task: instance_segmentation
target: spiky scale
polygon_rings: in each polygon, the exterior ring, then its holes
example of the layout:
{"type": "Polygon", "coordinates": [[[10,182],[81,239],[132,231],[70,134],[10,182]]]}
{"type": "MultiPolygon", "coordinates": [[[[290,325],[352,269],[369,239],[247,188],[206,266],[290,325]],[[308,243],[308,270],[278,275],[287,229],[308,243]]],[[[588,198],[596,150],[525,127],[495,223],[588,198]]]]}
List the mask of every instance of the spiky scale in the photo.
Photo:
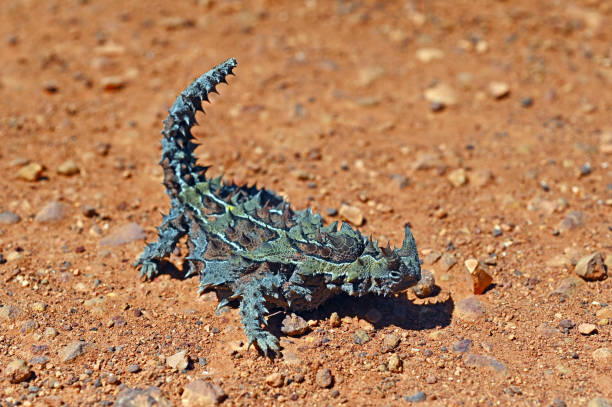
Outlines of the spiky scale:
{"type": "Polygon", "coordinates": [[[369,293],[391,295],[417,282],[420,276],[420,262],[411,230],[406,226],[406,237],[400,249],[382,248],[346,223],[324,226],[321,216],[310,208],[294,212],[288,203],[272,192],[252,186],[223,183],[221,177],[208,179],[204,176],[208,167],[198,166],[194,152],[197,146],[190,129],[196,122],[196,112],[202,111],[202,101],[209,102],[209,93],[217,93],[217,85],[224,83],[235,67],[237,61],[229,59],[198,78],[177,97],[164,124],[160,165],[164,168],[164,185],[173,205],[158,229],[159,240],[148,245],[137,263],[143,275],[150,279],[157,274],[159,262],[170,254],[181,237],[187,235],[188,254],[185,260],[190,266],[185,270],[188,275],[196,270],[200,273],[199,291],[216,290],[220,296],[219,309],[233,300],[240,300],[239,311],[249,344],[256,344],[264,354],[274,354],[280,350],[278,340],[266,329],[268,309],[280,307],[297,311],[315,308],[339,292],[360,296],[369,293]]]}

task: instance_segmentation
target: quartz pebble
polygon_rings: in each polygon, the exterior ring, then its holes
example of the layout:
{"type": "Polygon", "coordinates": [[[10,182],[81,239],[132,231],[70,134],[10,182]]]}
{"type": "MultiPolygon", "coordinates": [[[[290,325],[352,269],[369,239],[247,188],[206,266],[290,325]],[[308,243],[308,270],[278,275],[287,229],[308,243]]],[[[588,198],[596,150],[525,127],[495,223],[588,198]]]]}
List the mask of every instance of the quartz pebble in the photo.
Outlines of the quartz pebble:
{"type": "Polygon", "coordinates": [[[454,187],[458,187],[462,186],[466,184],[468,180],[467,175],[465,169],[461,168],[454,170],[450,172],[447,178],[454,187]]]}
{"type": "Polygon", "coordinates": [[[339,210],[339,215],[344,219],[355,226],[360,226],[363,224],[364,218],[362,211],[358,207],[342,204],[339,210]]]}
{"type": "Polygon", "coordinates": [[[189,361],[187,354],[188,353],[184,350],[173,354],[175,355],[169,356],[166,360],[166,365],[172,369],[176,370],[180,372],[184,370],[188,367],[189,361]]]}
{"type": "Polygon", "coordinates": [[[41,178],[43,171],[43,166],[38,163],[30,163],[20,168],[17,172],[17,176],[22,179],[31,182],[39,180],[41,178]]]}
{"type": "Polygon", "coordinates": [[[489,93],[496,99],[502,99],[509,95],[510,93],[510,88],[508,84],[504,82],[494,81],[489,84],[489,93]]]}
{"type": "Polygon", "coordinates": [[[597,327],[595,324],[587,323],[582,323],[578,325],[578,331],[583,335],[588,336],[586,335],[591,335],[597,332],[597,327]]]}

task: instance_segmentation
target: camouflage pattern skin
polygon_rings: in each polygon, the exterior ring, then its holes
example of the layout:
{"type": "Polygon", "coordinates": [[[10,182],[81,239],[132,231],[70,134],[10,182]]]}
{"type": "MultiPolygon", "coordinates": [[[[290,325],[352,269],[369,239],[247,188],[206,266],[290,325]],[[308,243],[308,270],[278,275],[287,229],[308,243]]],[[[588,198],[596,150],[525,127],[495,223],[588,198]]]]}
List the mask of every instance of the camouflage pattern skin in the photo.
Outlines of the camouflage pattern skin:
{"type": "Polygon", "coordinates": [[[208,101],[208,95],[231,74],[237,63],[235,59],[229,59],[198,78],[176,99],[164,123],[161,165],[164,171],[164,184],[171,201],[171,208],[158,229],[158,240],[147,245],[136,264],[149,280],[157,274],[160,261],[170,255],[180,238],[187,236],[188,255],[184,267],[186,275],[199,274],[199,291],[215,290],[221,297],[220,307],[234,300],[239,301],[239,311],[243,328],[250,344],[255,344],[266,356],[279,352],[279,341],[266,329],[268,309],[279,307],[295,311],[313,309],[340,292],[359,297],[371,293],[386,296],[400,292],[417,283],[420,278],[420,263],[415,242],[409,227],[405,226],[405,239],[401,248],[381,247],[344,222],[338,230],[337,223],[324,227],[321,217],[310,210],[294,211],[282,198],[267,190],[221,182],[221,178],[209,179],[205,177],[207,167],[198,166],[194,154],[195,145],[190,129],[194,125],[196,112],[202,111],[202,101],[208,101]]]}

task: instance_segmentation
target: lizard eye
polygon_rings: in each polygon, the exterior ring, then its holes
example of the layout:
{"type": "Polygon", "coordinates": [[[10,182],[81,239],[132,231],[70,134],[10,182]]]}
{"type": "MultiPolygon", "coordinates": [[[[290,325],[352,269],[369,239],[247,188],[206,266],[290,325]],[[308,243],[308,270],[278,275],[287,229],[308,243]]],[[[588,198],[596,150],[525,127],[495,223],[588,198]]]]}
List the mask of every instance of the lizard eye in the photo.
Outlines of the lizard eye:
{"type": "Polygon", "coordinates": [[[393,270],[389,272],[389,277],[394,280],[397,281],[401,278],[401,273],[398,271],[393,270]]]}

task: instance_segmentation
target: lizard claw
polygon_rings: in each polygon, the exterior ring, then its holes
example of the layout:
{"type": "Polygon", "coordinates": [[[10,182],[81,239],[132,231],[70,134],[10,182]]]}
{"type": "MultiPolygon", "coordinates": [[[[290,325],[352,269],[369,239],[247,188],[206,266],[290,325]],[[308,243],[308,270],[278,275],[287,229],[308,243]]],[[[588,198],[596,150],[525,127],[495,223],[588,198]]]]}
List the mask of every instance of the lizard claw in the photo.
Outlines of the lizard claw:
{"type": "Polygon", "coordinates": [[[141,266],[140,275],[145,277],[147,280],[151,280],[152,278],[158,274],[158,263],[154,261],[145,260],[141,258],[135,264],[136,267],[141,266]]]}
{"type": "Polygon", "coordinates": [[[251,345],[255,344],[258,349],[267,357],[274,357],[279,355],[280,351],[280,347],[278,339],[273,335],[266,331],[260,331],[252,338],[249,339],[249,349],[251,345]]]}

